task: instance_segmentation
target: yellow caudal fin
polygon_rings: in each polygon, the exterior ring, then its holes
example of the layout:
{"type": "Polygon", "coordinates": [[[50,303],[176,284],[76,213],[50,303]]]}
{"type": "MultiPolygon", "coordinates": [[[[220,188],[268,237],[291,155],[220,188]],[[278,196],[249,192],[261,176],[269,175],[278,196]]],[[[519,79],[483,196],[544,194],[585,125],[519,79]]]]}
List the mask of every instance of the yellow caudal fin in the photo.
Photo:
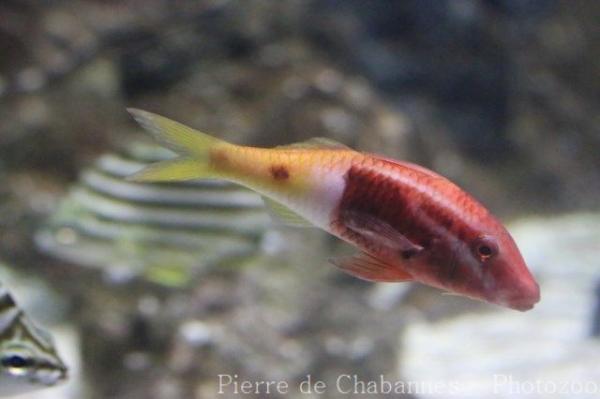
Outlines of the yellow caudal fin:
{"type": "Polygon", "coordinates": [[[129,177],[128,180],[139,181],[177,181],[211,177],[215,174],[209,163],[209,152],[215,146],[221,144],[225,145],[228,143],[164,117],[146,111],[135,109],[127,109],[138,123],[152,134],[159,143],[181,155],[181,157],[157,163],[149,166],[129,177]]]}
{"type": "Polygon", "coordinates": [[[192,158],[182,157],[155,163],[127,177],[126,180],[141,182],[146,181],[150,182],[171,181],[180,181],[191,180],[201,178],[211,177],[213,173],[207,162],[198,161],[192,158]]]}

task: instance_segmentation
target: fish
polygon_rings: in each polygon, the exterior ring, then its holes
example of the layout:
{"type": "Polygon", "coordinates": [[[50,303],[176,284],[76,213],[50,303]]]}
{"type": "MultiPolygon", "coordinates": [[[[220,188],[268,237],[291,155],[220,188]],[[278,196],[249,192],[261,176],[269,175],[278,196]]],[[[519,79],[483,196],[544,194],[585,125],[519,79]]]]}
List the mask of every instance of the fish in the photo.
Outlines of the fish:
{"type": "Polygon", "coordinates": [[[255,262],[262,256],[261,249],[262,238],[272,226],[261,199],[256,193],[227,181],[209,180],[181,182],[174,182],[167,185],[149,185],[126,181],[125,177],[152,163],[173,158],[172,152],[146,140],[131,140],[101,155],[79,174],[79,178],[69,188],[68,193],[34,235],[35,244],[40,251],[73,265],[100,270],[107,282],[120,284],[135,280],[148,282],[167,287],[180,288],[193,285],[198,278],[223,265],[242,265],[255,262]]]}
{"type": "Polygon", "coordinates": [[[50,334],[38,326],[18,307],[9,291],[0,282],[0,396],[7,396],[25,393],[44,388],[53,386],[67,379],[67,367],[59,356],[50,334]]]}
{"type": "Polygon", "coordinates": [[[232,144],[159,115],[137,109],[128,109],[133,118],[161,144],[178,154],[177,158],[153,164],[130,176],[130,180],[140,182],[164,182],[200,179],[223,179],[246,187],[259,193],[273,216],[287,225],[318,227],[359,249],[354,255],[330,259],[333,265],[352,276],[372,282],[417,282],[452,293],[521,311],[531,310],[540,299],[540,289],[509,232],[489,210],[468,193],[440,174],[415,164],[355,150],[330,139],[316,137],[303,142],[269,148],[261,148],[232,144]]]}

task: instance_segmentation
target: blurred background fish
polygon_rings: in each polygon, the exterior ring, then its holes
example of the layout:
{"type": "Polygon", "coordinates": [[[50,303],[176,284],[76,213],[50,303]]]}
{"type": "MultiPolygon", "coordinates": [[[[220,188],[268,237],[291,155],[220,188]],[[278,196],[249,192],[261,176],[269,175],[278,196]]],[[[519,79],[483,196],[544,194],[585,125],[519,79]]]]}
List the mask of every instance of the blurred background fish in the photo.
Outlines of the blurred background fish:
{"type": "MultiPolygon", "coordinates": [[[[7,0],[0,2],[0,256],[21,284],[0,277],[32,318],[48,326],[70,371],[67,383],[34,392],[32,398],[215,398],[220,373],[251,380],[287,380],[293,388],[309,375],[331,386],[324,398],[349,397],[334,389],[339,374],[358,374],[361,380],[456,379],[467,388],[453,397],[511,397],[507,390],[494,395],[492,374],[512,374],[514,380],[567,380],[573,384],[594,384],[600,350],[592,332],[598,330],[597,263],[600,252],[597,228],[600,171],[598,119],[598,2],[557,0],[324,1],[196,0],[53,1],[7,0]],[[169,187],[128,182],[121,178],[146,164],[173,156],[149,143],[124,108],[154,109],[178,121],[236,143],[267,147],[325,136],[360,150],[414,162],[441,172],[477,197],[507,223],[544,294],[538,306],[527,313],[509,312],[407,284],[386,285],[361,282],[323,266],[323,258],[348,255],[350,249],[321,234],[272,226],[254,194],[226,184],[184,183],[169,187]]],[[[292,388],[285,398],[305,398],[292,388]]],[[[417,392],[411,397],[436,397],[435,393],[417,392]]],[[[228,390],[221,398],[240,398],[228,390]]]]}
{"type": "Polygon", "coordinates": [[[67,368],[59,356],[49,333],[36,325],[18,306],[10,293],[2,283],[0,283],[0,396],[14,395],[52,386],[67,379],[67,368]]]}
{"type": "Polygon", "coordinates": [[[122,151],[103,155],[91,167],[82,173],[79,184],[73,186],[68,196],[42,229],[36,233],[36,242],[44,251],[79,264],[100,269],[107,279],[117,281],[130,281],[137,277],[166,286],[184,286],[194,282],[194,277],[219,264],[244,263],[256,256],[262,235],[269,223],[268,217],[258,196],[249,191],[225,182],[191,182],[172,185],[144,185],[126,181],[126,177],[148,163],[169,159],[174,156],[171,152],[142,142],[134,142],[123,146],[122,151]]]}

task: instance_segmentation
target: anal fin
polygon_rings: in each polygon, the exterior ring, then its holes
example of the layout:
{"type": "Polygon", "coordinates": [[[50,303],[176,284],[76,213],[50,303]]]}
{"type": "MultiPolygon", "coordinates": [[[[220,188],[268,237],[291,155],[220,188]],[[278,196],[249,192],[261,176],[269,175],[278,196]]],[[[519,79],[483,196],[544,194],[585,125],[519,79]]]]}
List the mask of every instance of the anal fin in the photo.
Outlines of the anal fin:
{"type": "Polygon", "coordinates": [[[301,227],[313,227],[315,226],[303,217],[279,202],[263,196],[262,198],[265,205],[271,217],[276,221],[288,226],[301,227]]]}
{"type": "Polygon", "coordinates": [[[338,268],[346,273],[363,280],[375,282],[393,282],[412,281],[414,278],[407,272],[403,270],[398,266],[387,263],[368,254],[363,252],[355,255],[330,259],[330,262],[338,268]]]}

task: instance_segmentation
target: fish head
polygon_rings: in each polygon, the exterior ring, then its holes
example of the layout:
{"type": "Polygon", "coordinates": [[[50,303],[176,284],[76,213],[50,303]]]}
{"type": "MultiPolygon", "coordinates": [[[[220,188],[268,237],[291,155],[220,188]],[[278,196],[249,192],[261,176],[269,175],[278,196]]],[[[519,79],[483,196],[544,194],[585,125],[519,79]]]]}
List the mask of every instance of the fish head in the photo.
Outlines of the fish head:
{"type": "Polygon", "coordinates": [[[494,236],[488,236],[484,235],[478,238],[473,245],[475,255],[479,260],[484,272],[484,280],[485,296],[488,301],[517,310],[524,311],[531,309],[540,299],[540,290],[538,284],[528,268],[516,244],[508,232],[503,228],[494,236]]]}
{"type": "Polygon", "coordinates": [[[452,275],[445,288],[453,292],[517,310],[524,311],[531,309],[540,299],[540,288],[528,268],[516,244],[506,229],[498,222],[494,221],[483,228],[474,229],[476,233],[454,244],[452,251],[452,275]]]}
{"type": "Polygon", "coordinates": [[[0,395],[9,395],[20,394],[52,386],[67,379],[67,368],[61,360],[52,353],[43,353],[25,343],[12,341],[3,344],[0,350],[0,395]]]}

